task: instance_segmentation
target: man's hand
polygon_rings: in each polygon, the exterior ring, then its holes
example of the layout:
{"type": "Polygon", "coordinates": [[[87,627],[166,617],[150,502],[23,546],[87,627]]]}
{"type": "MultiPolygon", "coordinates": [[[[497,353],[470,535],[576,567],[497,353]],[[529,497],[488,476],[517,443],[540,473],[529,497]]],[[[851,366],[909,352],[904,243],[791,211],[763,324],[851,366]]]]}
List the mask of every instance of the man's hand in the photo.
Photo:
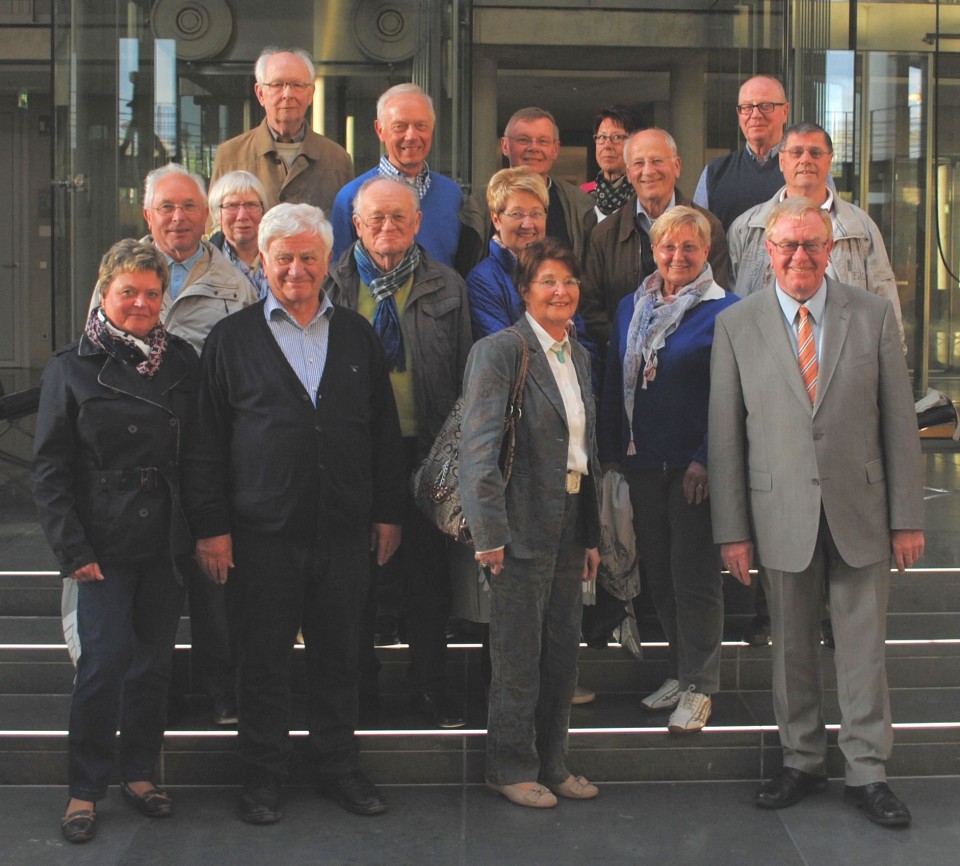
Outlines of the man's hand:
{"type": "Polygon", "coordinates": [[[891,530],[891,544],[894,560],[898,571],[902,573],[913,565],[923,554],[925,545],[923,530],[891,530]]]}
{"type": "Polygon", "coordinates": [[[594,580],[597,576],[600,560],[600,556],[597,548],[587,548],[585,552],[584,565],[582,579],[585,583],[594,580]]]}
{"type": "Polygon", "coordinates": [[[382,567],[393,555],[401,542],[401,526],[396,524],[374,523],[370,527],[370,550],[375,553],[377,565],[382,567]]]}
{"type": "Polygon", "coordinates": [[[698,461],[691,461],[683,479],[682,485],[685,498],[688,504],[694,504],[699,505],[708,498],[709,494],[708,474],[707,467],[698,461]]]}
{"type": "Polygon", "coordinates": [[[75,570],[69,577],[79,582],[85,582],[100,581],[104,580],[104,576],[97,562],[91,562],[75,570]]]}
{"type": "Polygon", "coordinates": [[[745,585],[751,585],[750,569],[752,564],[754,546],[751,540],[739,542],[722,544],[720,548],[722,562],[732,576],[745,585]]]}
{"type": "Polygon", "coordinates": [[[234,567],[232,552],[232,537],[229,533],[213,537],[198,539],[195,548],[195,558],[202,570],[211,581],[221,585],[227,583],[228,570],[234,567]]]}
{"type": "Polygon", "coordinates": [[[483,553],[479,552],[475,554],[475,558],[480,564],[483,567],[489,568],[490,572],[495,575],[500,573],[503,569],[504,555],[504,548],[497,549],[483,553]]]}

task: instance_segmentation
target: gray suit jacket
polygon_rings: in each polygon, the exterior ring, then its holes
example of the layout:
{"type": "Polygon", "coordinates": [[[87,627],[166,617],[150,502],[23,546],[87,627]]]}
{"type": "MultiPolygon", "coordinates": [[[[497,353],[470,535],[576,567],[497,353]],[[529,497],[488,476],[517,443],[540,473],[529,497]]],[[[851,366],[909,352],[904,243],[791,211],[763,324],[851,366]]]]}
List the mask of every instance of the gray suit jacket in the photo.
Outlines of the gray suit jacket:
{"type": "MultiPolygon", "coordinates": [[[[459,469],[462,507],[478,551],[506,547],[506,554],[516,558],[534,558],[555,554],[558,547],[565,508],[565,482],[568,440],[568,429],[561,395],[542,348],[524,315],[515,325],[528,342],[530,358],[512,473],[506,489],[498,463],[505,411],[522,351],[516,335],[502,330],[475,343],[467,362],[464,387],[465,402],[459,469]]],[[[599,542],[599,470],[595,431],[595,407],[590,384],[589,356],[575,340],[570,343],[585,408],[590,471],[581,490],[580,502],[586,530],[585,547],[596,547],[599,542]]]]}
{"type": "Polygon", "coordinates": [[[714,540],[719,544],[754,539],[760,564],[770,569],[802,572],[812,560],[822,506],[839,553],[848,565],[859,568],[882,561],[890,556],[890,530],[922,528],[922,496],[919,440],[912,395],[893,308],[888,300],[828,279],[816,403],[810,407],[774,288],[767,288],[724,311],[717,319],[712,353],[709,428],[710,481],[714,540]]]}

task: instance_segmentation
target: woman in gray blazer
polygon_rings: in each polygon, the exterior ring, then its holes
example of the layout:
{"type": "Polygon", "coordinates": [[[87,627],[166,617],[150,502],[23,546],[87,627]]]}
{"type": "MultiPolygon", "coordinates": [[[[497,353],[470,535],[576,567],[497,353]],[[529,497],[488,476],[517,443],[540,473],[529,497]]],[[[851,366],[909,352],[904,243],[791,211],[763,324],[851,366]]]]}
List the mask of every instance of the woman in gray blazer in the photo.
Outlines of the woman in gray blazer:
{"type": "Polygon", "coordinates": [[[550,238],[531,244],[520,257],[515,280],[527,310],[514,327],[488,336],[473,346],[465,373],[465,403],[460,460],[462,506],[476,545],[478,562],[489,569],[491,590],[491,654],[493,671],[489,697],[486,775],[488,786],[518,805],[539,808],[554,807],[557,795],[578,800],[597,796],[597,787],[565,766],[571,697],[576,686],[583,582],[595,576],[598,564],[599,510],[595,423],[588,354],[568,333],[579,299],[579,264],[567,247],[550,238]],[[504,432],[504,416],[526,343],[529,364],[510,480],[505,486],[499,461],[504,432]]]}

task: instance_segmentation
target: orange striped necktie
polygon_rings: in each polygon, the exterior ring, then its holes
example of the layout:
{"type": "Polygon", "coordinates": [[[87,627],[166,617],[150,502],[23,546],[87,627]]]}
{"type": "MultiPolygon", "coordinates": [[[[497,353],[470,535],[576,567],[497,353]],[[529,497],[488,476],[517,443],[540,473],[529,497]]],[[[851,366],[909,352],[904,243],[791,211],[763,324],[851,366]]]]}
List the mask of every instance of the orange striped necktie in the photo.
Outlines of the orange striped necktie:
{"type": "Polygon", "coordinates": [[[818,375],[818,364],[813,330],[808,309],[801,304],[797,314],[798,361],[802,379],[812,405],[815,401],[818,375]]]}

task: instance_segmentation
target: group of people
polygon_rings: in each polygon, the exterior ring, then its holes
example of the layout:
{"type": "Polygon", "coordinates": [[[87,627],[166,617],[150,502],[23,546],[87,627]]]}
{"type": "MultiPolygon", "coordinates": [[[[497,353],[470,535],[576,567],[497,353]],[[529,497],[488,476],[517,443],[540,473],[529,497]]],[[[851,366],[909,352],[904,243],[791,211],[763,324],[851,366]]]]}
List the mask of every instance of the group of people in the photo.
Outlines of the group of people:
{"type": "Polygon", "coordinates": [[[393,86],[378,99],[375,131],[385,150],[379,164],[357,178],[343,148],[308,128],[315,70],[308,53],[270,48],[257,60],[255,89],[266,116],[258,127],[219,146],[208,197],[203,180],[174,163],[149,173],[144,190],[145,239],[119,241],[104,256],[83,336],[55,354],[44,375],[32,478],[42,525],[75,594],[79,649],[69,737],[69,797],[60,826],[68,842],[92,839],[118,741],[123,796],[145,816],[168,816],[174,804],[155,776],[164,730],[174,633],[188,595],[196,671],[219,724],[239,723],[240,818],[255,825],[276,823],[290,758],[290,657],[299,633],[304,645],[307,729],[318,789],[352,813],[376,816],[388,805],[361,767],[354,737],[362,704],[376,710],[378,664],[373,650],[378,584],[398,587],[410,653],[411,706],[442,729],[463,726],[463,710],[447,687],[446,632],[452,581],[484,574],[489,587],[487,784],[511,802],[534,809],[597,796],[598,786],[567,767],[567,734],[577,678],[583,582],[598,575],[601,484],[620,471],[629,489],[637,549],[670,650],[667,677],[641,708],[669,712],[672,733],[701,731],[720,685],[723,567],[746,585],[759,565],[768,592],[774,652],[774,704],[784,750],[783,769],[758,791],[757,806],[782,809],[824,786],[826,752],[818,648],[827,585],[834,629],[848,798],[880,824],[906,825],[910,813],[885,783],[884,765],[893,744],[882,654],[890,553],[906,569],[922,554],[919,452],[895,283],[876,225],[830,186],[830,135],[813,123],[785,127],[789,107],[778,80],[760,75],[744,83],[736,108],[747,147],[707,165],[692,202],[676,187],[682,167],[673,138],[620,106],[602,110],[594,122],[598,177],[582,190],[551,174],[561,141],[553,116],[542,108],[522,108],[508,120],[500,146],[510,166],[492,176],[484,194],[464,198],[457,184],[427,167],[436,116],[429,96],[413,83],[393,86]],[[457,547],[417,510],[407,483],[462,393],[460,471],[463,510],[475,548],[457,547]],[[507,482],[501,457],[505,413],[519,376],[524,384],[507,482]]]}

